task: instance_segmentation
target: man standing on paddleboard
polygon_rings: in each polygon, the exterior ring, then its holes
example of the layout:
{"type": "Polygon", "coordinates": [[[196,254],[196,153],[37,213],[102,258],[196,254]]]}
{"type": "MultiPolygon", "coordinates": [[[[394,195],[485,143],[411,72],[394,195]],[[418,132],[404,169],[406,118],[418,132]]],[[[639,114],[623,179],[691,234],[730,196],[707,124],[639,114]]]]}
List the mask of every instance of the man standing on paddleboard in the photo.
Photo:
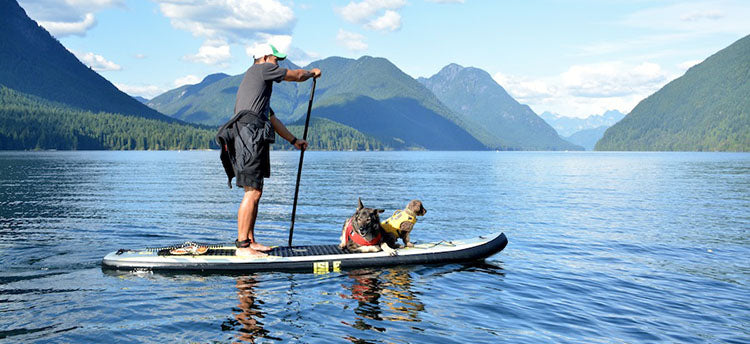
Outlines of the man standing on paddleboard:
{"type": "Polygon", "coordinates": [[[236,241],[237,255],[264,255],[270,248],[257,242],[254,236],[254,228],[257,217],[259,201],[262,195],[264,178],[270,177],[269,144],[274,142],[276,133],[300,150],[307,149],[308,141],[296,138],[274,114],[270,106],[273,82],[290,81],[300,82],[320,77],[321,71],[317,68],[308,71],[303,69],[291,70],[278,66],[278,62],[286,58],[286,54],[281,53],[272,45],[265,45],[254,56],[254,63],[246,72],[237,93],[233,117],[219,129],[216,140],[221,149],[221,160],[228,177],[230,189],[232,178],[236,176],[237,187],[244,187],[244,196],[238,211],[238,236],[236,241]]]}

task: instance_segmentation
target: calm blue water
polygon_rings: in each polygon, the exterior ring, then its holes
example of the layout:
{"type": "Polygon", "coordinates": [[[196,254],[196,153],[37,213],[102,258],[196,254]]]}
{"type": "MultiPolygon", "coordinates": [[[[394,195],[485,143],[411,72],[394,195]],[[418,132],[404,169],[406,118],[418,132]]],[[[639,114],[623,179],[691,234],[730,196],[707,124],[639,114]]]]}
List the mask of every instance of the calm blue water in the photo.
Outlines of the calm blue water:
{"type": "MultiPolygon", "coordinates": [[[[217,152],[4,152],[0,154],[0,342],[76,342],[437,343],[531,343],[750,342],[750,154],[711,153],[483,152],[313,152],[306,153],[294,244],[335,243],[343,221],[352,213],[360,196],[366,205],[393,210],[404,207],[411,198],[420,198],[428,210],[412,234],[415,241],[436,241],[504,231],[511,241],[505,250],[482,263],[358,270],[323,275],[278,273],[218,275],[104,272],[99,263],[104,254],[117,249],[171,244],[190,240],[207,242],[232,241],[236,233],[236,210],[243,193],[227,187],[217,152]]],[[[261,203],[257,235],[265,244],[286,244],[298,157],[298,152],[272,152],[272,172],[261,203]]]]}

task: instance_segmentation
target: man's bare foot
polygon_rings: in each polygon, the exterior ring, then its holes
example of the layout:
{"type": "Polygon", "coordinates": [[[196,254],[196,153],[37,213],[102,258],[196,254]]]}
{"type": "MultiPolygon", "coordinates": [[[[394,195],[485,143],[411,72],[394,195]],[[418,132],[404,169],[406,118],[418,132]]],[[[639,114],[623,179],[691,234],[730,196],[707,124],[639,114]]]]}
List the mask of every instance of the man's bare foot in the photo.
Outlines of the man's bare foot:
{"type": "Polygon", "coordinates": [[[268,255],[264,253],[249,247],[245,247],[243,248],[237,248],[236,251],[236,255],[239,256],[248,257],[252,256],[257,257],[263,257],[268,255]]]}
{"type": "Polygon", "coordinates": [[[250,244],[250,248],[254,249],[255,250],[265,252],[271,250],[271,248],[256,242],[254,242],[250,244]]]}

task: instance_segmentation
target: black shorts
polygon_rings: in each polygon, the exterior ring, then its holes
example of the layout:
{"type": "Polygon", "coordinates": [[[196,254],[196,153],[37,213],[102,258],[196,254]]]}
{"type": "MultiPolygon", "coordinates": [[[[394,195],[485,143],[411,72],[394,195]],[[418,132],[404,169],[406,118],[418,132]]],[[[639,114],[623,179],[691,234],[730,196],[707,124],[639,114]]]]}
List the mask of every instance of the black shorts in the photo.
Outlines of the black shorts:
{"type": "Polygon", "coordinates": [[[269,142],[265,139],[263,131],[267,120],[258,116],[252,115],[246,115],[239,119],[237,124],[240,128],[239,135],[235,140],[235,150],[236,158],[241,170],[235,171],[236,177],[236,183],[238,187],[243,187],[247,186],[255,189],[262,190],[263,186],[263,179],[270,177],[270,152],[269,142]]]}

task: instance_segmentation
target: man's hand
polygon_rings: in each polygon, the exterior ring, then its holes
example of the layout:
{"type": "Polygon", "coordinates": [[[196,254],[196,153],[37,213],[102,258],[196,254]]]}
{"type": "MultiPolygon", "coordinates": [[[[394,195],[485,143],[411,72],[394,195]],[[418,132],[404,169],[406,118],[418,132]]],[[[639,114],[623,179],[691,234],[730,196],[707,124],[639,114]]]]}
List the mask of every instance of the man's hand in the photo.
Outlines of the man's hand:
{"type": "Polygon", "coordinates": [[[310,72],[314,73],[313,74],[313,78],[317,78],[321,76],[321,70],[317,68],[313,68],[310,72]]]}
{"type": "Polygon", "coordinates": [[[294,144],[295,147],[300,150],[306,150],[308,146],[308,142],[305,140],[301,139],[297,139],[297,140],[294,144]]]}

